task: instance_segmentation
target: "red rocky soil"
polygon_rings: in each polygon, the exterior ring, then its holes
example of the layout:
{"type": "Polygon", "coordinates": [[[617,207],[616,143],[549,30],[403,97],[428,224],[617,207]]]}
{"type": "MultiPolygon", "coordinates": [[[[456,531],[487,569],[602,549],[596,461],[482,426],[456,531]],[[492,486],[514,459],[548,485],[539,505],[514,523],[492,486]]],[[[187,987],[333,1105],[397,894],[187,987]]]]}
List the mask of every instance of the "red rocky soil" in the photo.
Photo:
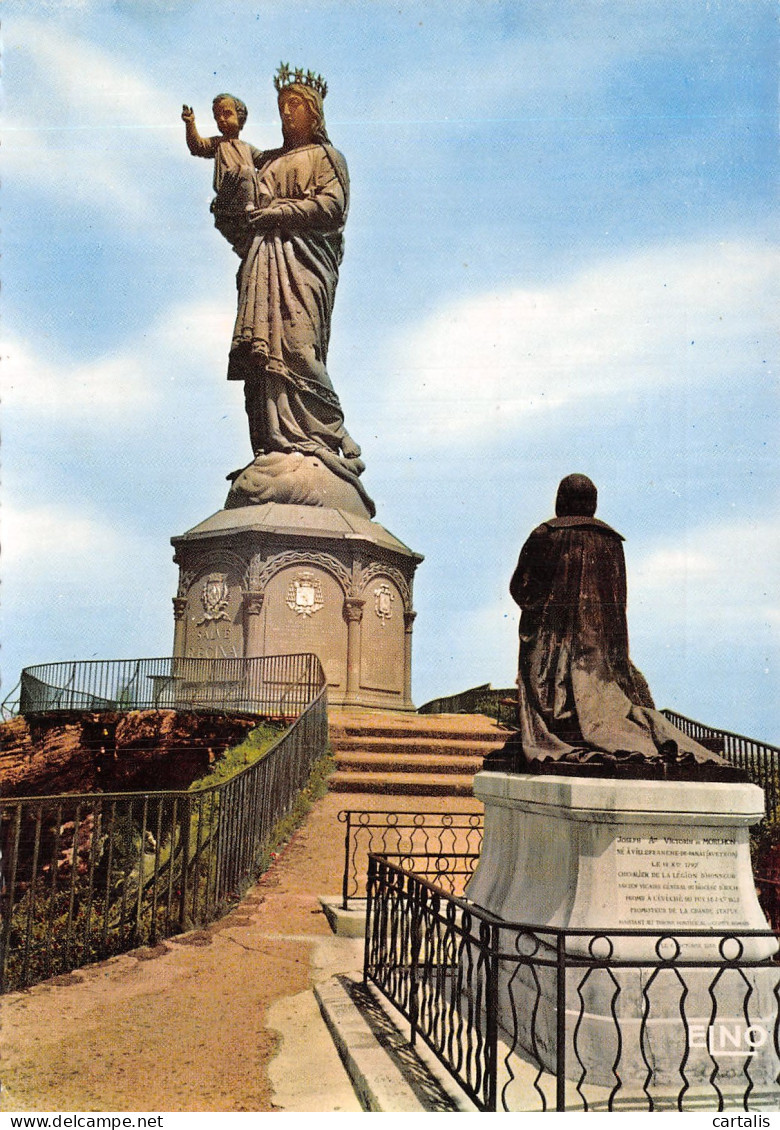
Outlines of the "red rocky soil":
{"type": "Polygon", "coordinates": [[[65,793],[187,788],[190,782],[205,772],[214,755],[241,742],[257,720],[239,716],[185,714],[172,711],[137,711],[125,713],[54,713],[27,720],[22,715],[0,724],[0,795],[7,797],[35,796],[65,793]]]}

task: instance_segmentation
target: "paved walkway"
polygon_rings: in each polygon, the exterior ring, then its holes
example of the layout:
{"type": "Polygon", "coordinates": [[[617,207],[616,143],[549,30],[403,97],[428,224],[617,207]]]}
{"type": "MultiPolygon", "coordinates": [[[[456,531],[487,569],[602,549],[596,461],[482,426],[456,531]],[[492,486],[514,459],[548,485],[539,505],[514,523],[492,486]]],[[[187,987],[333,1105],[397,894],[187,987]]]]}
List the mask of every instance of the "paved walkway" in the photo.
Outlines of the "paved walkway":
{"type": "Polygon", "coordinates": [[[311,986],[336,974],[359,970],[362,956],[360,941],[333,937],[317,897],[340,892],[344,828],[336,818],[342,807],[458,811],[474,805],[473,799],[328,795],[316,803],[308,818],[264,876],[232,913],[207,928],[78,971],[0,999],[0,1070],[3,1111],[356,1111],[361,1110],[316,1005],[311,986]]]}

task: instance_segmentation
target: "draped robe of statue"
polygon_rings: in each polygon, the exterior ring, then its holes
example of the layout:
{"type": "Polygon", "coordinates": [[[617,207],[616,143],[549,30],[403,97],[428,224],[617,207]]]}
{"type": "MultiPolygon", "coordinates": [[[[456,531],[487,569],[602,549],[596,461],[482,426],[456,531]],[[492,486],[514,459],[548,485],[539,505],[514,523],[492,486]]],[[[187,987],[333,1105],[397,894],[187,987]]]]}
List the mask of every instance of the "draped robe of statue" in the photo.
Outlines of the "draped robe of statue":
{"type": "Polygon", "coordinates": [[[671,759],[693,766],[708,763],[726,769],[728,764],[674,727],[654,706],[646,681],[630,661],[626,611],[627,583],[621,535],[597,518],[573,515],[552,518],[534,530],[524,545],[510,585],[510,593],[521,608],[518,689],[519,738],[525,763],[540,766],[556,763],[619,762],[629,760],[648,763],[671,759]]]}
{"type": "Polygon", "coordinates": [[[296,452],[319,457],[329,469],[355,487],[373,514],[373,505],[358,478],[364,466],[344,426],[344,416],[326,368],[333,305],[343,250],[343,232],[349,201],[348,171],[344,157],[329,144],[316,142],[269,152],[255,175],[254,191],[263,215],[262,230],[250,231],[241,249],[242,261],[238,276],[238,307],[227,378],[244,381],[251,442],[255,453],[296,452]]]}

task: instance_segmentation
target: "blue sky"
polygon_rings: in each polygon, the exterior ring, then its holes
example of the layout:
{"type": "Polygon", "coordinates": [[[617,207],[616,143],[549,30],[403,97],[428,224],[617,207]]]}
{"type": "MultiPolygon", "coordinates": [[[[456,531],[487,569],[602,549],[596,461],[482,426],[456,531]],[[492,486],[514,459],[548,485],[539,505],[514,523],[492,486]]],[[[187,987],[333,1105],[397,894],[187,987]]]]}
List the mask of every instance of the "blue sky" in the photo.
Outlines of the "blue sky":
{"type": "Polygon", "coordinates": [[[211,132],[212,96],[230,90],[249,104],[245,138],[262,148],[279,143],[272,75],[281,59],[320,72],[329,80],[326,113],[331,138],[350,163],[352,201],[328,367],[368,466],[364,479],[383,525],[427,558],[416,574],[415,701],[487,681],[506,687],[515,678],[517,613],[506,587],[526,533],[551,513],[558,480],[572,470],[590,474],[600,489],[599,515],[626,535],[632,653],[659,702],[709,723],[778,742],[778,467],[776,186],[778,42],[775,5],[766,0],[516,0],[237,2],[218,5],[202,0],[7,0],[4,26],[3,337],[3,684],[7,693],[24,665],[49,660],[167,654],[171,647],[176,570],[168,542],[222,506],[226,473],[250,458],[240,388],[223,379],[234,308],[236,259],[209,220],[211,167],[187,154],[179,115],[183,101],[194,106],[201,132],[211,132]]]}

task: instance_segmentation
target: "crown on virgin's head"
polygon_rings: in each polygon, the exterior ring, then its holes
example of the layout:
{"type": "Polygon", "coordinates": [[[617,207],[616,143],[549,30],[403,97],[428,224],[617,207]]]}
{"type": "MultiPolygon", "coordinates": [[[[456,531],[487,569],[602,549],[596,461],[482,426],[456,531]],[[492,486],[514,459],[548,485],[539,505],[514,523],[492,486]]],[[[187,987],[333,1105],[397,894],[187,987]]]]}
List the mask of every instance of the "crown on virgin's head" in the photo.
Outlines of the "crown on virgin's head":
{"type": "Polygon", "coordinates": [[[288,63],[281,63],[274,77],[274,84],[278,93],[294,83],[302,84],[311,87],[318,92],[323,99],[327,92],[327,84],[323,77],[310,71],[305,71],[301,68],[291,69],[288,63]]]}

